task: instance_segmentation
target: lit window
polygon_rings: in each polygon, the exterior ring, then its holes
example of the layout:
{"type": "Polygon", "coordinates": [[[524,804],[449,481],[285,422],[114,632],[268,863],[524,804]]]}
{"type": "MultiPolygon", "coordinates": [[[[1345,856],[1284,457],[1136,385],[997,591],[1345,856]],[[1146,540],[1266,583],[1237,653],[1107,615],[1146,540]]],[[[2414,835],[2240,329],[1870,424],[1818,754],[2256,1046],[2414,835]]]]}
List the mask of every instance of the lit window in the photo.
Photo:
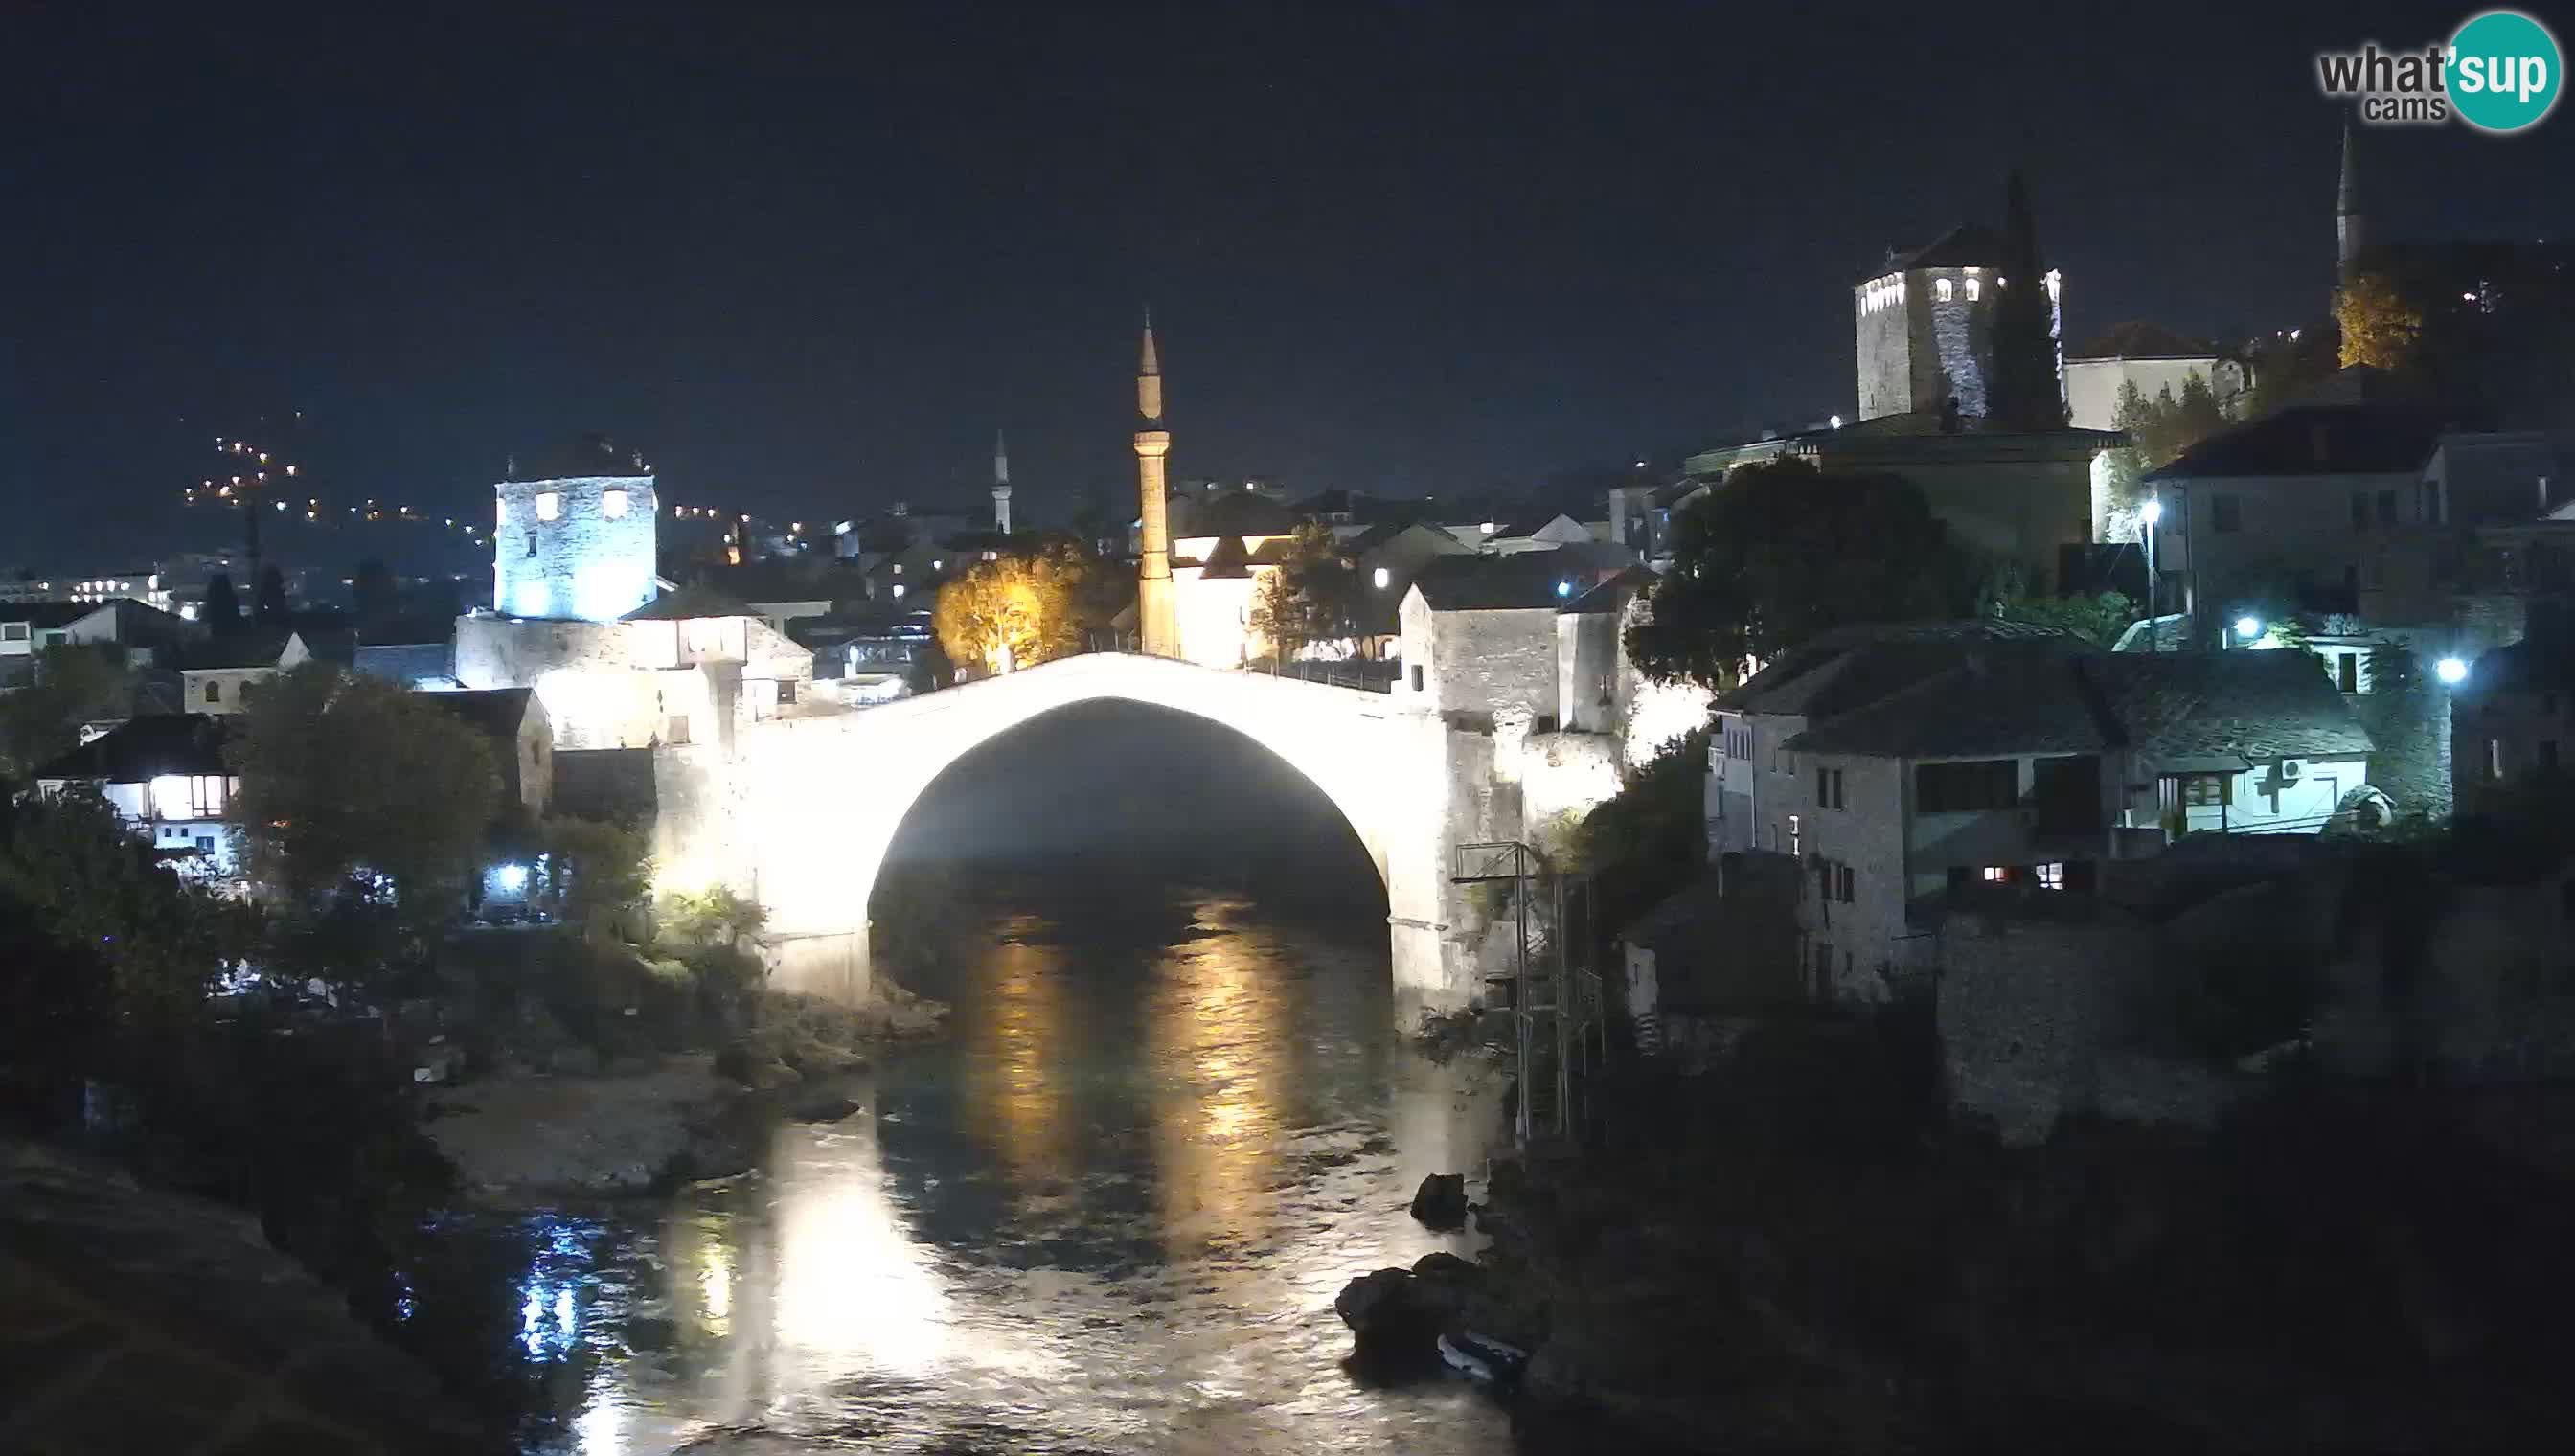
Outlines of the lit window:
{"type": "Polygon", "coordinates": [[[2035,865],[2036,880],[2042,888],[2061,891],[2064,887],[2064,877],[2065,865],[2061,862],[2049,862],[2035,865]]]}
{"type": "Polygon", "coordinates": [[[1972,302],[1976,301],[1980,298],[1981,286],[1981,280],[1970,276],[1964,282],[1965,300],[1972,302]]]}
{"type": "Polygon", "coordinates": [[[553,521],[559,519],[561,512],[561,494],[554,492],[546,492],[537,494],[535,500],[536,516],[539,521],[553,521]]]}
{"type": "Polygon", "coordinates": [[[1987,883],[2006,883],[2009,878],[2009,870],[2007,866],[1984,866],[1981,870],[1981,879],[1987,883]]]}
{"type": "Polygon", "coordinates": [[[1948,302],[1952,300],[1954,289],[1952,281],[1946,278],[1942,278],[1935,281],[1935,297],[1937,301],[1948,302]]]}
{"type": "Polygon", "coordinates": [[[935,571],[944,570],[944,560],[935,559],[933,565],[935,571]]]}
{"type": "Polygon", "coordinates": [[[603,492],[602,499],[602,513],[604,518],[613,520],[625,518],[629,508],[629,495],[624,489],[610,489],[603,492]]]}
{"type": "Polygon", "coordinates": [[[904,584],[898,583],[892,587],[892,597],[898,600],[902,599],[906,594],[906,588],[904,584]]]}

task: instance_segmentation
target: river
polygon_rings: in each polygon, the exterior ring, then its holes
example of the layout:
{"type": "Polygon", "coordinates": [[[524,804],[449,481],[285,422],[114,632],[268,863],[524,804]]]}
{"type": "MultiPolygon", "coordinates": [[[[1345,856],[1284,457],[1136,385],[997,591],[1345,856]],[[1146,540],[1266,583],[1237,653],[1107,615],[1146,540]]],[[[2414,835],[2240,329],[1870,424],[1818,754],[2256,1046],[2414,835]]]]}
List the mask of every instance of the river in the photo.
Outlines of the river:
{"type": "Polygon", "coordinates": [[[1024,880],[987,912],[990,934],[929,992],[955,1005],[949,1036],[901,1050],[845,1086],[861,1110],[836,1124],[780,1124],[757,1171],[650,1206],[459,1224],[491,1289],[477,1302],[495,1378],[522,1386],[530,1450],[603,1456],[674,1451],[1103,1452],[1497,1451],[1513,1443],[1504,1411],[1459,1382],[1370,1389],[1341,1366],[1350,1341],[1330,1302],[1348,1277],[1441,1248],[1472,1254],[1472,1235],[1434,1235],[1406,1216],[1408,1196],[1424,1173],[1475,1169],[1500,1124],[1498,1077],[1474,1060],[1433,1065],[1394,1032],[1382,914],[1268,905],[1238,890],[1062,874],[1024,880]]]}

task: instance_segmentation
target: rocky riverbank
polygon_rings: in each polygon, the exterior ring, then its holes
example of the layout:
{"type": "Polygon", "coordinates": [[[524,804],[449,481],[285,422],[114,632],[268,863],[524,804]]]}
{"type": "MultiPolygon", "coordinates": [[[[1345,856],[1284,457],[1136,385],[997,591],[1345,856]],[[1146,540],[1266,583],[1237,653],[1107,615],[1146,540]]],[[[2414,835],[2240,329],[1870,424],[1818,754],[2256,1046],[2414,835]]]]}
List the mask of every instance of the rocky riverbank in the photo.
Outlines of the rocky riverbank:
{"type": "Polygon", "coordinates": [[[875,1050],[891,1041],[935,1035],[949,1008],[891,987],[887,996],[857,1009],[802,996],[768,995],[750,1029],[718,1050],[621,1061],[596,1070],[563,1071],[513,1064],[435,1096],[426,1128],[474,1200],[505,1207],[560,1199],[642,1194],[682,1181],[728,1176],[753,1165],[761,1133],[779,1114],[796,1115],[806,1091],[868,1064],[875,1050]]]}
{"type": "Polygon", "coordinates": [[[1476,1213],[1491,1242],[1475,1275],[1487,1333],[1529,1341],[1523,1397],[1544,1409],[1589,1409],[1656,1443],[1731,1453],[2007,1450],[2533,1450],[2575,1410],[2539,1350],[2575,1285],[2575,1264],[2552,1220],[2570,1201],[2564,1174],[2501,1160],[2465,1134],[2437,1097],[2386,1090],[2287,1089],[2210,1137],[2176,1137],[2111,1126],[2074,1128],[2046,1148],[2005,1151],[1972,1131],[1928,1124],[1885,1070],[1844,1042],[1831,1065],[1790,1046],[1705,1078],[1617,1077],[1601,1088],[1602,1145],[1565,1167],[1496,1166],[1476,1213]]]}

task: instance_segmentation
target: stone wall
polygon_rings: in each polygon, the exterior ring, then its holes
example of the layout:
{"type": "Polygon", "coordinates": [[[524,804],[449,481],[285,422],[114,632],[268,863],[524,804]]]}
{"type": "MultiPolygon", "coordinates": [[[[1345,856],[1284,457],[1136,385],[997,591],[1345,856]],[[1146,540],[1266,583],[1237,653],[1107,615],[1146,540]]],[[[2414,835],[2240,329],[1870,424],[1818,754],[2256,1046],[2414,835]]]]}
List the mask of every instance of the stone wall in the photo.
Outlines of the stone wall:
{"type": "Polygon", "coordinates": [[[1552,607],[1529,610],[1433,613],[1430,621],[1426,706],[1448,714],[1490,715],[1507,708],[1522,708],[1534,718],[1551,722],[1558,720],[1556,612],[1552,607]]]}
{"type": "Polygon", "coordinates": [[[1858,415],[1862,420],[1912,409],[1912,354],[1908,308],[1895,306],[1872,311],[1865,308],[1866,286],[1853,290],[1858,415]]]}
{"type": "Polygon", "coordinates": [[[496,612],[532,619],[575,618],[597,623],[610,623],[654,599],[658,509],[652,476],[504,482],[496,486],[497,514],[494,535],[496,612]],[[539,519],[540,498],[551,498],[556,507],[554,520],[539,519]],[[622,515],[608,515],[612,502],[622,498],[622,515]]]}

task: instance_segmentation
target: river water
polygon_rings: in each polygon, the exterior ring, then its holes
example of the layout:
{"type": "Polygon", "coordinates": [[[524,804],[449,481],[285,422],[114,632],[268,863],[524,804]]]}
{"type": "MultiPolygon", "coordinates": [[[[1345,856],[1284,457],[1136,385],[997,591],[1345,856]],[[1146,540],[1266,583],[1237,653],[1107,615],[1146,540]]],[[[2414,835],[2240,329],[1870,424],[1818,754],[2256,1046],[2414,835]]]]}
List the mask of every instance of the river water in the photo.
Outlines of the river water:
{"type": "Polygon", "coordinates": [[[1075,1452],[1497,1451],[1514,1443],[1503,1411],[1454,1380],[1372,1389],[1342,1367],[1350,1341],[1330,1302],[1348,1277],[1441,1248],[1472,1254],[1471,1235],[1433,1235],[1406,1216],[1407,1198],[1424,1173],[1475,1170],[1500,1123],[1498,1078],[1472,1059],[1434,1066],[1394,1033],[1381,905],[1272,908],[1236,889],[1058,880],[1055,892],[1017,892],[945,983],[918,986],[956,1007],[947,1038],[903,1049],[846,1085],[861,1110],[838,1124],[781,1124],[754,1174],[609,1216],[555,1213],[473,1230],[502,1289],[484,1291],[491,1359],[532,1405],[528,1449],[600,1456],[674,1451],[1075,1452]]]}

